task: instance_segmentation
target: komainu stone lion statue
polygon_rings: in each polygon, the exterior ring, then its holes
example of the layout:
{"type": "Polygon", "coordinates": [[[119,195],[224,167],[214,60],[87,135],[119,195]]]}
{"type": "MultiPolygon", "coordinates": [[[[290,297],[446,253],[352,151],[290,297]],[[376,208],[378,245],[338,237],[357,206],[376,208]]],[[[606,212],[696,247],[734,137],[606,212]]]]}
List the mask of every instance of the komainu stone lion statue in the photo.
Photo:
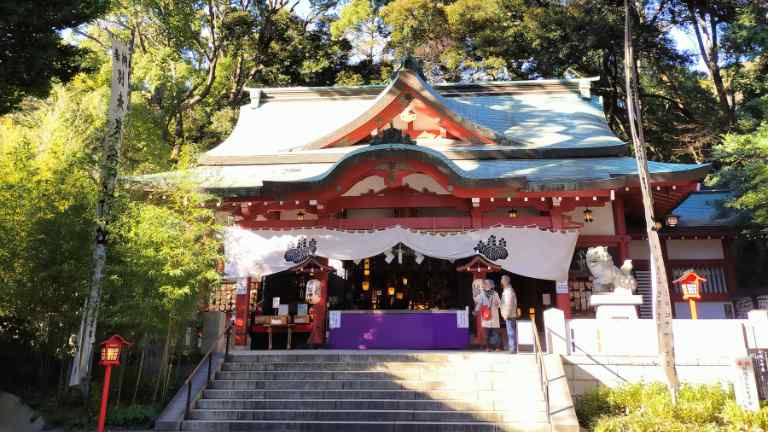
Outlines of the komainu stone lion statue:
{"type": "Polygon", "coordinates": [[[612,293],[624,295],[632,295],[636,289],[637,283],[631,272],[633,267],[631,260],[626,260],[620,269],[613,264],[612,258],[606,246],[598,246],[587,249],[586,260],[587,266],[593,277],[593,293],[612,293]]]}

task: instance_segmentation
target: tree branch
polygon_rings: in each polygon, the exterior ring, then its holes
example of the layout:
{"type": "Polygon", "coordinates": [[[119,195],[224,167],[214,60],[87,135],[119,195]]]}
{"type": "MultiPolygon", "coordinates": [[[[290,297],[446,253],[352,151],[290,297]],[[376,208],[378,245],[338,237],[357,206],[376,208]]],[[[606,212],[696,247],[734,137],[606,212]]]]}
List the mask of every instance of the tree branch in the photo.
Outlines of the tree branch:
{"type": "Polygon", "coordinates": [[[87,33],[82,31],[77,28],[73,28],[72,31],[76,34],[91,40],[98,44],[100,46],[105,49],[110,49],[110,46],[102,42],[102,41],[95,37],[87,33]]]}
{"type": "Polygon", "coordinates": [[[192,87],[185,97],[185,101],[180,106],[180,110],[185,110],[195,105],[207,97],[210,92],[215,81],[220,48],[216,39],[215,14],[211,0],[207,1],[212,48],[212,52],[209,58],[209,67],[206,81],[200,93],[193,95],[198,87],[192,87]]]}

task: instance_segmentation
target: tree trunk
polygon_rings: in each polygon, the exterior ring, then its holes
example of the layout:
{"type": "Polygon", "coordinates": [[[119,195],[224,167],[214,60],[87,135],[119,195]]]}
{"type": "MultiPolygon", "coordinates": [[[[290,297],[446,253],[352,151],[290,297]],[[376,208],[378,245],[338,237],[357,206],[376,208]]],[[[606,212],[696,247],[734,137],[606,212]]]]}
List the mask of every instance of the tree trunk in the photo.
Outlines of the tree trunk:
{"type": "Polygon", "coordinates": [[[63,360],[59,360],[59,379],[57,387],[57,400],[61,398],[64,394],[66,390],[67,376],[67,362],[63,360]]]}
{"type": "Polygon", "coordinates": [[[140,388],[140,384],[143,372],[144,361],[146,352],[147,344],[143,342],[138,368],[136,382],[133,394],[131,401],[131,405],[135,405],[137,397],[140,388]]]}
{"type": "Polygon", "coordinates": [[[244,56],[241,52],[237,58],[237,62],[232,80],[232,86],[229,93],[228,100],[228,104],[229,106],[237,108],[239,104],[239,102],[243,88],[242,82],[244,73],[244,56]]]}
{"type": "Polygon", "coordinates": [[[121,399],[125,372],[128,366],[127,361],[129,356],[127,350],[121,353],[121,357],[123,358],[122,362],[118,379],[117,392],[115,399],[114,406],[119,408],[121,399]]]}
{"type": "Polygon", "coordinates": [[[152,399],[154,404],[157,402],[157,398],[159,394],[161,384],[163,380],[162,378],[167,368],[168,356],[171,333],[172,320],[169,319],[167,334],[165,340],[164,348],[163,353],[161,357],[160,368],[158,372],[158,378],[156,381],[152,399]]]}
{"type": "Polygon", "coordinates": [[[731,126],[736,122],[735,114],[729,102],[719,65],[719,43],[717,39],[717,23],[711,15],[707,21],[705,11],[696,9],[693,5],[689,5],[689,12],[691,15],[691,21],[696,37],[698,46],[703,60],[708,70],[710,78],[715,86],[717,96],[721,111],[731,126]]]}
{"type": "Polygon", "coordinates": [[[183,123],[183,114],[180,110],[176,115],[176,122],[174,132],[174,141],[172,151],[170,158],[173,161],[177,161],[180,156],[183,139],[184,126],[183,123]]]}
{"type": "Polygon", "coordinates": [[[170,383],[170,379],[172,374],[174,370],[173,365],[173,363],[169,361],[165,377],[164,378],[163,389],[161,399],[164,403],[166,401],[170,383]]]}

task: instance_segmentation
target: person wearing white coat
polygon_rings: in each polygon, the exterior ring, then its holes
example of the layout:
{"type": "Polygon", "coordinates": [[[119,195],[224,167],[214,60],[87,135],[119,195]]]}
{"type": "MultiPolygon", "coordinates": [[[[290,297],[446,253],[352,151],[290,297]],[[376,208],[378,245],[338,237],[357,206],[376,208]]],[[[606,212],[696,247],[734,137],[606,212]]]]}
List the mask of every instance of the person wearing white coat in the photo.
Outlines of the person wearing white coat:
{"type": "Polygon", "coordinates": [[[507,275],[503,275],[501,279],[502,292],[501,303],[501,315],[505,321],[508,340],[508,348],[510,353],[517,353],[516,317],[517,313],[517,300],[515,292],[511,285],[510,277],[507,275]]]}

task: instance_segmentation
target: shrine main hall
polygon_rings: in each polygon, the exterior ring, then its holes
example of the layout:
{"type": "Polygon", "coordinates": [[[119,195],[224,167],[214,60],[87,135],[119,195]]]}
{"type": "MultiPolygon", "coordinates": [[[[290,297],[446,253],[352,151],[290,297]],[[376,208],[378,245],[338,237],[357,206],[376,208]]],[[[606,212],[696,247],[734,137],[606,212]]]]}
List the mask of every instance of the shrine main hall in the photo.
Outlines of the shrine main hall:
{"type": "MultiPolygon", "coordinates": [[[[592,290],[585,254],[587,247],[606,246],[617,266],[632,258],[642,302],[639,318],[651,318],[649,259],[636,163],[628,146],[610,130],[599,98],[591,93],[592,79],[547,80],[430,85],[413,70],[402,68],[386,86],[250,89],[250,104],[241,107],[239,119],[229,138],[202,156],[197,167],[185,173],[211,195],[218,217],[225,222],[223,288],[212,296],[209,307],[234,314],[237,344],[246,345],[259,323],[292,324],[296,340],[317,329],[308,341],[331,348],[430,349],[463,348],[472,342],[472,280],[478,278],[498,279],[509,274],[518,299],[518,318],[541,324],[543,309],[560,308],[567,318],[595,316],[589,302],[592,290]]],[[[734,317],[731,294],[736,290],[726,221],[719,221],[713,209],[723,193],[700,188],[709,165],[650,162],[649,167],[655,214],[659,221],[670,281],[689,268],[705,276],[699,318],[734,317]]],[[[674,286],[670,291],[676,317],[687,318],[688,306],[674,286]]],[[[161,187],[181,173],[144,176],[142,181],[161,187]]]]}

